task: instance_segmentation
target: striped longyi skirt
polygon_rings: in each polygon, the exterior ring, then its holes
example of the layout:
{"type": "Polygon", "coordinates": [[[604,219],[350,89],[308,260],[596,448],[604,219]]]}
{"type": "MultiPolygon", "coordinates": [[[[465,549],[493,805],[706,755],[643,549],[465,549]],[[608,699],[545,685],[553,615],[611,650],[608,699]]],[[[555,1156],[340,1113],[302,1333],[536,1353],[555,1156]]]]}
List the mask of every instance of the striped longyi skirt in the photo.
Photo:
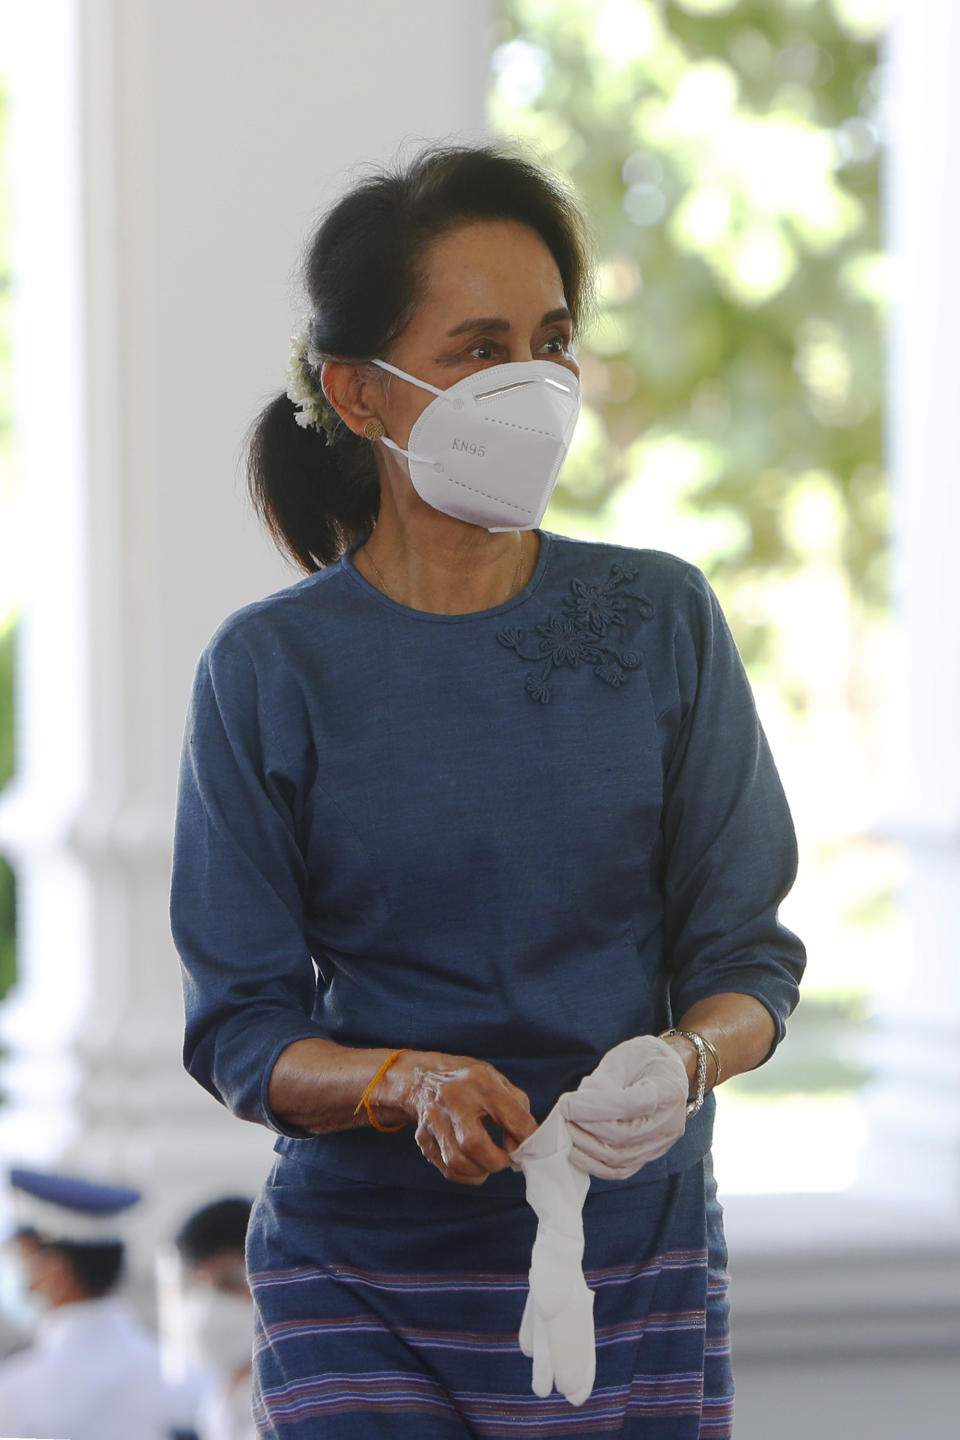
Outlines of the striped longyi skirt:
{"type": "Polygon", "coordinates": [[[584,1211],[586,1281],[595,1293],[597,1372],[593,1394],[577,1409],[557,1394],[541,1400],[530,1392],[530,1363],[516,1343],[537,1219],[524,1201],[485,1196],[482,1189],[451,1186],[449,1193],[400,1189],[341,1179],[296,1160],[279,1157],[253,1211],[248,1241],[248,1263],[257,1316],[254,1362],[254,1412],[259,1435],[274,1440],[503,1440],[509,1437],[618,1436],[647,1440],[727,1440],[732,1433],[733,1385],[730,1369],[726,1261],[721,1215],[709,1156],[677,1174],[655,1181],[590,1189],[584,1211]]]}

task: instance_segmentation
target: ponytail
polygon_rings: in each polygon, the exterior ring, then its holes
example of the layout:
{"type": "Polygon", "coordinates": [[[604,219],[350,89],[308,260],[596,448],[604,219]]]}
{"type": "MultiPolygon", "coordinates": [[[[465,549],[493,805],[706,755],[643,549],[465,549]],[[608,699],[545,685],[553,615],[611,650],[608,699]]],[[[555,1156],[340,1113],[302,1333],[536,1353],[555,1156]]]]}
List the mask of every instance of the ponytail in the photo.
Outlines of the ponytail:
{"type": "Polygon", "coordinates": [[[268,404],[252,427],[247,449],[249,490],[255,509],[280,549],[309,574],[335,561],[352,542],[366,538],[375,525],[379,507],[379,483],[371,444],[340,423],[330,441],[322,430],[298,425],[295,405],[284,393],[268,404]]]}

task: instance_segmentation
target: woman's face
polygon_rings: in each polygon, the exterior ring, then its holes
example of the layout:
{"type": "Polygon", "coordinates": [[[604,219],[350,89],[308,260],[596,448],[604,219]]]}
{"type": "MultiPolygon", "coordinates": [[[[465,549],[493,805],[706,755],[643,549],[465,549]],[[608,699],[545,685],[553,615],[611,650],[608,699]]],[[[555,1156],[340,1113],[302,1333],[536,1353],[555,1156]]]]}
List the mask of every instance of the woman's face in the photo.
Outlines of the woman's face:
{"type": "MultiPolygon", "coordinates": [[[[382,358],[443,390],[478,370],[510,362],[548,360],[580,374],[572,347],[572,323],[556,261],[535,230],[513,221],[477,221],[464,224],[433,241],[424,258],[425,282],[421,301],[410,323],[382,358]]],[[[373,383],[381,387],[375,406],[390,438],[405,447],[414,422],[433,397],[405,381],[379,372],[373,383]]]]}

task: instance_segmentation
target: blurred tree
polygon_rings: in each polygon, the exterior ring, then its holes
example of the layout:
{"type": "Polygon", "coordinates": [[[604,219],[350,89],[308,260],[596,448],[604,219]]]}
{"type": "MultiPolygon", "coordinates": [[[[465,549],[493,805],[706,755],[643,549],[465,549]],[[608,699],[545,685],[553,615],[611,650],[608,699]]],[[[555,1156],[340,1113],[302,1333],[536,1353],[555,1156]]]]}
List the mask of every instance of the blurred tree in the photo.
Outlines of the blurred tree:
{"type": "MultiPolygon", "coordinates": [[[[862,744],[850,716],[870,709],[867,636],[886,611],[887,493],[883,464],[883,315],[888,272],[879,227],[878,164],[881,139],[881,0],[502,0],[502,41],[493,55],[492,122],[571,178],[592,220],[600,248],[596,317],[580,349],[584,395],[582,424],[546,521],[554,527],[673,549],[704,568],[719,594],[754,680],[792,719],[803,752],[827,774],[842,768],[862,744]]],[[[867,1078],[856,1052],[870,1020],[866,988],[842,968],[851,932],[837,925],[826,983],[796,1012],[786,1061],[748,1078],[751,1090],[849,1091],[867,1078]]],[[[850,849],[842,800],[825,820],[835,833],[806,836],[822,910],[839,895],[857,913],[872,914],[884,899],[886,880],[866,858],[851,889],[847,868],[862,857],[850,849]]]]}
{"type": "Polygon", "coordinates": [[[583,350],[586,416],[577,452],[564,472],[557,500],[567,513],[588,517],[615,513],[615,498],[628,484],[671,489],[677,507],[696,515],[694,554],[722,595],[746,658],[755,667],[773,663],[773,638],[756,603],[736,605],[738,590],[788,577],[824,551],[841,563],[858,602],[869,610],[884,602],[887,507],[881,457],[883,378],[881,320],[885,274],[878,227],[878,19],[866,0],[523,0],[504,0],[505,41],[494,54],[493,121],[503,133],[523,139],[572,180],[587,204],[600,244],[598,314],[583,350]]]}

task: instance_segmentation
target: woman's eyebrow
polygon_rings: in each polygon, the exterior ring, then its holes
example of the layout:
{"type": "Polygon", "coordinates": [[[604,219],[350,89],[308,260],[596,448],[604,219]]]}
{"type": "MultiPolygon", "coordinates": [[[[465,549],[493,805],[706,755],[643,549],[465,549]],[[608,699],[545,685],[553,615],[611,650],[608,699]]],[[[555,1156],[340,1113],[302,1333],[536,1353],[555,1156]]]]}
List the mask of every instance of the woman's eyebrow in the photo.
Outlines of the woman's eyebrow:
{"type": "MultiPolygon", "coordinates": [[[[476,330],[483,330],[501,332],[508,331],[511,327],[510,322],[506,319],[495,317],[478,317],[465,320],[447,332],[447,339],[458,335],[476,330]]],[[[540,322],[541,326],[572,318],[568,308],[565,306],[554,309],[544,314],[540,322]]]]}
{"type": "Polygon", "coordinates": [[[479,317],[465,320],[446,333],[449,338],[464,333],[480,329],[495,331],[506,331],[510,329],[510,322],[505,319],[493,317],[479,317]]]}

